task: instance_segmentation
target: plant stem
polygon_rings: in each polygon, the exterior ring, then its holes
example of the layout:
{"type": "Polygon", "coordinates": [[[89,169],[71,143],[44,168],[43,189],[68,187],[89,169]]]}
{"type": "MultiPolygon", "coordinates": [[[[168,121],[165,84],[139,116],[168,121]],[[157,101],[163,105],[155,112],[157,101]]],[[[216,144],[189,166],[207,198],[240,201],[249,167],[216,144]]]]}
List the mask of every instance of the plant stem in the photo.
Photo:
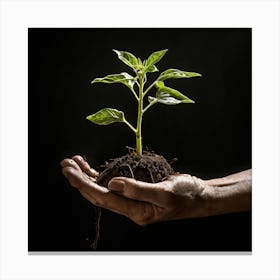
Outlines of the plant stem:
{"type": "Polygon", "coordinates": [[[136,133],[136,129],[125,119],[122,121],[135,133],[136,133]]]}
{"type": "Polygon", "coordinates": [[[134,89],[132,87],[131,90],[133,94],[137,101],[139,100],[139,99],[134,89]]]}
{"type": "Polygon", "coordinates": [[[135,135],[136,133],[136,151],[139,156],[142,156],[142,125],[143,107],[143,100],[144,96],[143,92],[144,86],[144,79],[146,78],[141,75],[139,75],[139,87],[138,112],[137,125],[135,135]]]}
{"type": "Polygon", "coordinates": [[[143,109],[143,113],[144,113],[152,106],[158,102],[159,101],[155,99],[154,101],[153,99],[153,101],[148,104],[150,105],[148,105],[143,109]]]}
{"type": "Polygon", "coordinates": [[[150,90],[151,90],[158,80],[157,78],[145,91],[143,94],[144,97],[150,90]]]}

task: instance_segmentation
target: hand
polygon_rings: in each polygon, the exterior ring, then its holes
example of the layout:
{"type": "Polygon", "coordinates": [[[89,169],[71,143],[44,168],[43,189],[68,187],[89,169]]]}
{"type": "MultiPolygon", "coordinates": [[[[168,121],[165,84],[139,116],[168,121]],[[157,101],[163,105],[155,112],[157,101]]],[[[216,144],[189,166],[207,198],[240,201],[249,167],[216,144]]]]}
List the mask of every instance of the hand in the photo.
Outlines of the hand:
{"type": "Polygon", "coordinates": [[[206,216],[208,215],[206,206],[207,198],[207,184],[202,180],[191,175],[181,174],[171,176],[165,181],[158,183],[149,183],[138,181],[132,178],[120,177],[113,178],[109,183],[108,188],[97,185],[95,181],[98,175],[81,156],[75,156],[71,159],[65,159],[61,162],[63,173],[73,187],[77,188],[80,193],[89,201],[94,205],[105,208],[117,213],[124,215],[139,225],[145,225],[157,222],[171,220],[206,216]]]}
{"type": "Polygon", "coordinates": [[[99,174],[86,163],[81,156],[75,156],[71,159],[66,159],[61,162],[63,173],[67,178],[72,186],[78,189],[81,194],[94,205],[102,207],[126,216],[139,225],[144,225],[162,221],[199,217],[251,210],[252,170],[243,171],[223,178],[214,179],[206,181],[187,174],[180,174],[171,176],[165,181],[158,183],[147,183],[124,177],[118,177],[114,178],[109,182],[108,189],[95,183],[99,174]]]}

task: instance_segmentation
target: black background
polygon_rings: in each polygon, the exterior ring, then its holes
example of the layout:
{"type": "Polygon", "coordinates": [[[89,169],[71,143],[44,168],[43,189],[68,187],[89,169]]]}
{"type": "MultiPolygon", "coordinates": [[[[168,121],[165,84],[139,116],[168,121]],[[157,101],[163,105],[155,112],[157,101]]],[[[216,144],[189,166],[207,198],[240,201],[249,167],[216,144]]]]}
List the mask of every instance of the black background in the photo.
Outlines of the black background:
{"type": "MultiPolygon", "coordinates": [[[[143,122],[143,144],[169,159],[176,157],[180,160],[173,166],[177,171],[191,174],[204,179],[225,176],[251,167],[251,28],[228,29],[208,28],[190,29],[185,28],[173,29],[85,29],[33,28],[28,31],[29,95],[29,220],[28,245],[29,251],[82,251],[91,250],[89,246],[94,236],[94,226],[95,208],[74,190],[61,174],[60,161],[64,158],[79,154],[85,156],[92,166],[96,168],[105,161],[111,158],[123,155],[127,152],[125,146],[135,146],[134,136],[126,126],[120,123],[104,126],[96,126],[84,118],[104,107],[111,107],[124,111],[127,119],[134,123],[136,119],[136,102],[126,87],[120,84],[90,84],[91,79],[115,73],[126,72],[131,73],[130,69],[118,59],[112,49],[129,51],[143,59],[154,51],[169,48],[167,54],[157,65],[160,71],[172,68],[202,73],[202,77],[187,79],[167,80],[166,84],[177,89],[195,101],[195,104],[181,104],[176,106],[156,105],[145,114],[143,122]]],[[[111,251],[136,251],[140,250],[155,251],[247,251],[251,250],[251,212],[232,214],[205,218],[168,222],[140,227],[123,217],[105,210],[102,217],[101,234],[98,250],[111,251]]],[[[150,73],[150,82],[157,77],[158,73],[150,73]]]]}

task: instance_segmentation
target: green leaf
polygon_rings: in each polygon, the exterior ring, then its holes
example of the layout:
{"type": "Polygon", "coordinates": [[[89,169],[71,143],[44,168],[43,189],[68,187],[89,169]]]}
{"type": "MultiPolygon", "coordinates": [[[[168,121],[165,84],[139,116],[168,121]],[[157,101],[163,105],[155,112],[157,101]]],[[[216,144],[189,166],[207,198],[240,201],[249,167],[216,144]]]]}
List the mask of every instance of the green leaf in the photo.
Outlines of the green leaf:
{"type": "Polygon", "coordinates": [[[143,64],[140,58],[137,58],[138,64],[138,66],[143,66],[143,64]]]}
{"type": "Polygon", "coordinates": [[[146,68],[146,72],[155,72],[159,71],[155,65],[151,65],[146,68]]]}
{"type": "Polygon", "coordinates": [[[202,76],[201,74],[193,72],[189,72],[183,71],[176,69],[169,69],[161,73],[158,79],[162,81],[167,79],[182,78],[189,78],[193,77],[202,76]]]}
{"type": "Polygon", "coordinates": [[[148,57],[147,61],[147,65],[150,66],[155,64],[162,59],[162,58],[168,50],[169,49],[167,49],[163,50],[157,51],[153,53],[148,57]]]}
{"type": "Polygon", "coordinates": [[[155,98],[150,96],[148,98],[150,103],[156,101],[163,104],[168,105],[176,105],[181,103],[183,102],[173,97],[171,97],[168,95],[164,96],[164,95],[159,98],[155,98]]]}
{"type": "Polygon", "coordinates": [[[164,84],[162,81],[160,85],[156,94],[156,98],[149,96],[148,98],[149,102],[151,102],[155,100],[158,102],[168,105],[176,105],[182,103],[194,103],[194,101],[184,95],[177,90],[164,86],[164,84]]]}
{"type": "Polygon", "coordinates": [[[165,86],[163,81],[157,81],[155,84],[155,85],[157,88],[161,88],[165,86]]]}
{"type": "Polygon", "coordinates": [[[110,83],[108,84],[115,83],[121,83],[125,85],[130,88],[134,88],[133,87],[135,83],[135,78],[133,77],[129,74],[125,72],[120,73],[122,74],[114,74],[108,75],[102,78],[96,78],[90,83],[100,83],[98,82],[105,83],[110,83]]]}
{"type": "Polygon", "coordinates": [[[139,64],[138,60],[134,55],[130,53],[125,51],[120,51],[112,49],[117,54],[119,59],[125,63],[125,64],[134,69],[137,68],[138,68],[139,64]]]}
{"type": "Polygon", "coordinates": [[[117,122],[124,122],[125,118],[124,117],[124,113],[115,109],[108,108],[104,108],[92,115],[87,116],[86,119],[87,119],[92,122],[99,125],[106,125],[117,122]]]}

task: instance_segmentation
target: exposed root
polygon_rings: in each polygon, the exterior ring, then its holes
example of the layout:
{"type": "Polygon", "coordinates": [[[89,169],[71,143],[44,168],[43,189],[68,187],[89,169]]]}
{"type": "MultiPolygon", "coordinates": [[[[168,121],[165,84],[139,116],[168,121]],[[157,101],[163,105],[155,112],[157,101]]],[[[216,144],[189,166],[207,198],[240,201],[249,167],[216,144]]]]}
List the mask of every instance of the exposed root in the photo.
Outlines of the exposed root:
{"type": "Polygon", "coordinates": [[[128,167],[131,174],[131,178],[135,179],[135,177],[132,169],[130,165],[129,164],[125,164],[120,167],[123,167],[127,166],[128,167]]]}
{"type": "Polygon", "coordinates": [[[171,165],[179,160],[177,159],[179,158],[174,158],[170,160],[168,160],[168,163],[171,165]]]}
{"type": "Polygon", "coordinates": [[[91,245],[92,249],[95,250],[97,249],[98,242],[100,235],[100,225],[101,215],[102,211],[101,213],[101,208],[97,207],[96,211],[96,215],[95,232],[95,237],[94,241],[91,245]]]}
{"type": "Polygon", "coordinates": [[[128,152],[131,153],[135,152],[136,150],[137,149],[127,146],[124,147],[127,148],[128,152]]]}
{"type": "Polygon", "coordinates": [[[155,182],[153,174],[149,168],[148,171],[149,171],[152,182],[152,183],[156,183],[155,182]]]}

